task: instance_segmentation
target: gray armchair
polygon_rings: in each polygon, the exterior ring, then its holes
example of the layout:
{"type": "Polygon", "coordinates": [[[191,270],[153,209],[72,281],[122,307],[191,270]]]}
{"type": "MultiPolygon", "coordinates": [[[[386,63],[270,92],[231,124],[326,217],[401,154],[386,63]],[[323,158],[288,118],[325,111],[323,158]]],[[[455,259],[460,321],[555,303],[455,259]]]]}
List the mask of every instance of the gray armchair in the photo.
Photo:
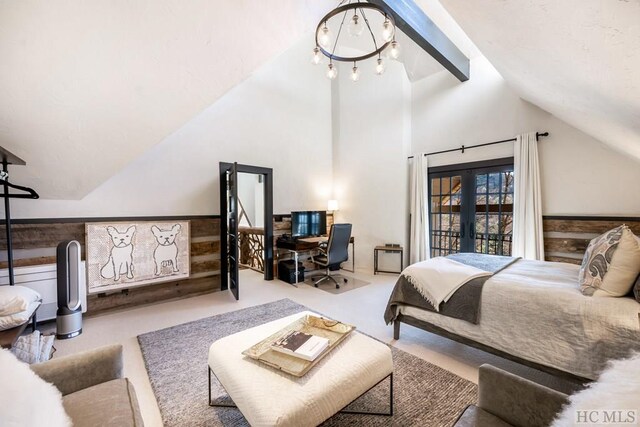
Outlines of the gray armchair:
{"type": "Polygon", "coordinates": [[[469,406],[460,416],[454,426],[459,427],[505,427],[509,426],[518,427],[548,427],[562,408],[568,401],[568,396],[564,394],[487,364],[480,366],[478,404],[469,406]]]}
{"type": "MultiPolygon", "coordinates": [[[[330,275],[330,270],[335,267],[339,268],[340,264],[348,260],[348,247],[351,236],[352,224],[332,224],[326,249],[321,249],[321,254],[312,257],[312,262],[320,267],[325,269],[325,274],[313,282],[316,287],[322,282],[326,280],[334,281],[336,288],[340,288],[338,281],[330,275]]],[[[348,282],[345,277],[343,282],[348,282]]]]}
{"type": "Polygon", "coordinates": [[[75,427],[90,426],[105,426],[142,427],[143,423],[140,412],[135,391],[132,384],[123,375],[123,350],[121,345],[113,345],[51,360],[40,364],[35,364],[30,366],[33,371],[44,380],[51,383],[59,389],[63,396],[63,407],[71,419],[75,427]]]}

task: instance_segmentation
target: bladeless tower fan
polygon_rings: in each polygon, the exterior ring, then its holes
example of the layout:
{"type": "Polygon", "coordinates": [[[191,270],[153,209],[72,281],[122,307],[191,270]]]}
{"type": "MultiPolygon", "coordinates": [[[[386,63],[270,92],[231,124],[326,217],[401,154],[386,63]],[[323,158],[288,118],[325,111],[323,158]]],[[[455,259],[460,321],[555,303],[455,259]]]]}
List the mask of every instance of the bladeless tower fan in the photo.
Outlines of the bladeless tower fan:
{"type": "Polygon", "coordinates": [[[80,281],[81,250],[80,243],[76,241],[63,241],[57,247],[57,293],[58,305],[56,323],[57,329],[56,338],[61,339],[66,339],[78,336],[82,331],[82,311],[80,295],[81,279],[80,281]]]}

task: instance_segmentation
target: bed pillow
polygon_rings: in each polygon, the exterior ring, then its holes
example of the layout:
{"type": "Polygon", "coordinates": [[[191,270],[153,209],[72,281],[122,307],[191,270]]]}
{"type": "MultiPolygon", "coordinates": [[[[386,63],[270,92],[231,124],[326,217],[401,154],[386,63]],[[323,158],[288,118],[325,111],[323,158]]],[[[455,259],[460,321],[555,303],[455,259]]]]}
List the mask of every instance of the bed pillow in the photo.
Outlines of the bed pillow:
{"type": "Polygon", "coordinates": [[[36,426],[59,427],[70,427],[72,424],[63,407],[61,392],[53,385],[46,382],[35,374],[26,363],[18,361],[12,353],[5,349],[0,349],[0,378],[2,378],[2,385],[0,389],[0,400],[3,404],[0,413],[0,425],[8,427],[36,426]]]}
{"type": "Polygon", "coordinates": [[[27,322],[33,313],[40,305],[40,301],[36,301],[29,304],[27,310],[14,314],[6,316],[0,316],[0,331],[10,329],[21,325],[27,322]]]}
{"type": "Polygon", "coordinates": [[[605,233],[591,241],[584,256],[579,275],[579,281],[582,293],[589,296],[603,296],[618,297],[627,295],[632,288],[637,277],[640,272],[640,245],[637,238],[625,224],[605,233]]]}
{"type": "Polygon", "coordinates": [[[0,287],[0,316],[4,316],[11,315],[25,311],[30,303],[40,300],[40,295],[35,291],[29,288],[22,286],[12,286],[4,285],[0,287]]]}

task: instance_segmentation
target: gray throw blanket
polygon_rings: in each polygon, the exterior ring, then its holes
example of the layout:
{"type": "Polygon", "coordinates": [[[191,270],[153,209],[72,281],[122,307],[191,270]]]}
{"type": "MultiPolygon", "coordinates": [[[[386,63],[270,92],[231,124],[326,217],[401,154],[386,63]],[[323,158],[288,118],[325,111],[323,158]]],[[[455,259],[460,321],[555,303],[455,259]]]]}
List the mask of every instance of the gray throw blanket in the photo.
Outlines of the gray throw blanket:
{"type": "MultiPolygon", "coordinates": [[[[456,291],[447,302],[440,303],[439,313],[449,317],[461,319],[474,324],[479,323],[480,309],[480,302],[483,284],[492,276],[487,276],[470,280],[456,291]]],[[[436,312],[434,308],[402,274],[396,283],[391,295],[384,314],[385,323],[390,324],[395,318],[398,304],[414,306],[423,309],[436,312]]],[[[449,259],[496,274],[515,262],[520,258],[470,253],[460,253],[447,256],[449,259]]]]}

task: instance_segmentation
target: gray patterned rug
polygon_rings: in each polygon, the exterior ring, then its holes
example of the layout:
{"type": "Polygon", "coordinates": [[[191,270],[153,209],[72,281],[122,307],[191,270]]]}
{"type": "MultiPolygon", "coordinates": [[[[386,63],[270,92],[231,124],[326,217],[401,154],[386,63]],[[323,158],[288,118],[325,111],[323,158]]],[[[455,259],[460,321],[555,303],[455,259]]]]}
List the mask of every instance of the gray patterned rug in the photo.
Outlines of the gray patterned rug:
{"type": "MultiPolygon", "coordinates": [[[[244,426],[248,425],[240,412],[233,408],[214,408],[207,405],[207,366],[208,348],[213,341],[225,336],[308,309],[288,299],[278,301],[211,317],[138,336],[150,381],[157,399],[165,426],[244,426]]],[[[337,414],[325,422],[322,426],[388,426],[392,425],[411,426],[450,426],[465,407],[476,401],[477,389],[476,385],[428,362],[392,347],[394,363],[394,417],[345,414],[337,414]]],[[[386,411],[388,407],[388,382],[384,381],[351,405],[348,409],[361,409],[386,411]]],[[[212,397],[219,399],[229,398],[220,384],[212,377],[212,397]]]]}

